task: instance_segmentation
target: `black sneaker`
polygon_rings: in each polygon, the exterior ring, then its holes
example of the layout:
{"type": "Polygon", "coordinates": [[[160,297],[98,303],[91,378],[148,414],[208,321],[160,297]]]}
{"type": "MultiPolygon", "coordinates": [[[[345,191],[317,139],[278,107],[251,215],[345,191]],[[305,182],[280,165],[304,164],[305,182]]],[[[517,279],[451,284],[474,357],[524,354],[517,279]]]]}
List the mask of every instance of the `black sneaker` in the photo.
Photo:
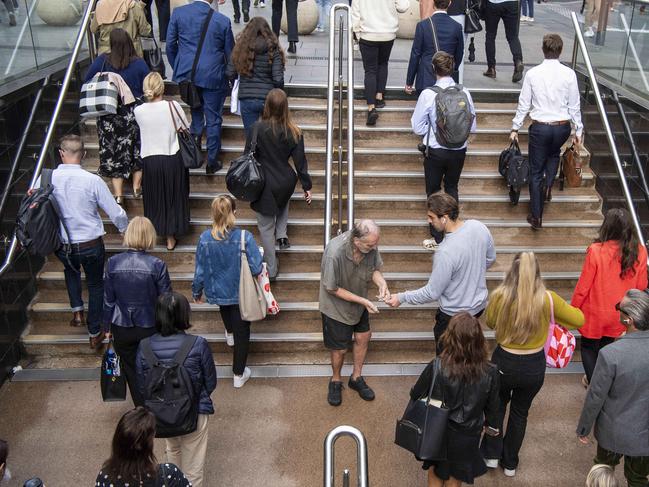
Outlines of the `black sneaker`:
{"type": "Polygon", "coordinates": [[[333,406],[339,406],[342,402],[342,391],[343,385],[341,381],[330,381],[328,388],[328,395],[327,399],[329,404],[333,406]]]}
{"type": "Polygon", "coordinates": [[[383,108],[386,106],[385,101],[384,99],[376,99],[375,102],[375,107],[378,108],[383,108]]]}
{"type": "Polygon", "coordinates": [[[277,246],[278,244],[280,250],[285,250],[290,248],[291,247],[288,238],[279,238],[281,239],[277,239],[277,246]]]}
{"type": "Polygon", "coordinates": [[[245,23],[249,22],[250,18],[249,16],[249,12],[245,11],[243,13],[243,19],[244,23],[245,23]]]}
{"type": "Polygon", "coordinates": [[[348,384],[349,388],[357,391],[362,399],[366,401],[371,401],[375,399],[375,395],[373,390],[366,384],[362,376],[361,376],[354,380],[350,377],[348,384]]]}
{"type": "Polygon", "coordinates": [[[240,16],[234,16],[233,22],[236,24],[239,24],[240,22],[240,16]]]}
{"type": "Polygon", "coordinates": [[[373,110],[368,111],[366,126],[372,126],[376,125],[376,121],[378,120],[379,116],[379,115],[376,109],[371,109],[373,110]]]}
{"type": "Polygon", "coordinates": [[[208,164],[206,167],[206,175],[213,175],[217,172],[222,169],[222,165],[221,163],[217,161],[216,164],[211,164],[213,165],[208,164]]]}

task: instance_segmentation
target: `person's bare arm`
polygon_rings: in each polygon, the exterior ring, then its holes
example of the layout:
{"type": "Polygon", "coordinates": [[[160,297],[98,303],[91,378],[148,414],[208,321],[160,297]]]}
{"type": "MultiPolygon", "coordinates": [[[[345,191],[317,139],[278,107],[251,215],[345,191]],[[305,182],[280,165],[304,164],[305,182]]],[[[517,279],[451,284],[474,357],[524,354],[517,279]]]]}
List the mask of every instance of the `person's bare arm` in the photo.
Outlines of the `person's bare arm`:
{"type": "Polygon", "coordinates": [[[378,309],[375,304],[368,299],[364,298],[353,293],[343,288],[338,288],[335,290],[328,290],[329,293],[337,297],[346,301],[359,304],[365,307],[370,314],[374,314],[378,313],[378,309]]]}

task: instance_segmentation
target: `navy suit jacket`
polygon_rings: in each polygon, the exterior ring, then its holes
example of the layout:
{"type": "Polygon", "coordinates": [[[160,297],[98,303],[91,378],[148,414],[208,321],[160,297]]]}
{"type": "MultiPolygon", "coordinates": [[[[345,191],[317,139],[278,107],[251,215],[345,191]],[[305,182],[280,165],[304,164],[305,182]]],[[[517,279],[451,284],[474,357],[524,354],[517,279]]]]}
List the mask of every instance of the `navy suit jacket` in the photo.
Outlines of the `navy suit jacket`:
{"type": "MultiPolygon", "coordinates": [[[[180,82],[190,78],[193,63],[200,39],[202,28],[206,18],[211,8],[206,2],[196,1],[190,4],[174,9],[168,28],[166,42],[166,50],[168,59],[173,71],[173,82],[180,82]]],[[[217,90],[227,89],[228,82],[225,74],[225,70],[234,45],[234,40],[229,18],[214,11],[204,42],[199,59],[193,83],[198,87],[217,90]]]]}
{"type": "MultiPolygon", "coordinates": [[[[432,68],[432,58],[436,51],[430,20],[427,18],[422,20],[417,24],[408,67],[406,85],[411,86],[415,83],[415,88],[419,91],[434,85],[437,80],[432,68]]],[[[457,70],[462,61],[464,52],[464,36],[462,27],[445,13],[439,13],[432,16],[432,20],[435,26],[440,49],[454,56],[455,62],[455,69],[457,70]]]]}

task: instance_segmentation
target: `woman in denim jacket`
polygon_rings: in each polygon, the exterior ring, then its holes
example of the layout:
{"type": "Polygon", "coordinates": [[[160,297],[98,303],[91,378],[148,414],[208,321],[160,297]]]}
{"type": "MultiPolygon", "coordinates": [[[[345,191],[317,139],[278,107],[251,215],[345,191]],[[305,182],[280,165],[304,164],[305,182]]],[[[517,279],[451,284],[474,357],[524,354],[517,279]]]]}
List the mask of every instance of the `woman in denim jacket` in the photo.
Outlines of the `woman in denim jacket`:
{"type": "MultiPolygon", "coordinates": [[[[195,303],[204,303],[203,292],[209,304],[218,304],[225,328],[226,343],[230,346],[234,346],[233,357],[234,388],[241,388],[250,377],[251,371],[246,365],[249,347],[250,323],[241,318],[239,307],[239,284],[241,268],[240,252],[242,231],[235,226],[235,200],[226,194],[214,198],[211,207],[213,220],[211,229],[202,233],[197,246],[194,279],[192,286],[192,292],[195,303]]],[[[251,273],[256,276],[262,272],[262,256],[251,232],[245,232],[245,248],[251,273]]]]}

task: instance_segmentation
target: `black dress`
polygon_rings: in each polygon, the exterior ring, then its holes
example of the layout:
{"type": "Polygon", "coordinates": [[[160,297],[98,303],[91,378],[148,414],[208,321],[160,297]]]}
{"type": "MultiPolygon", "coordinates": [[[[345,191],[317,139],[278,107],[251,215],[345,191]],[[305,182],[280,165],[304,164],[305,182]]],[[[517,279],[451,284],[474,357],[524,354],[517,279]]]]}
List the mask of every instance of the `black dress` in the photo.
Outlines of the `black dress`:
{"type": "Polygon", "coordinates": [[[305,192],[312,189],[312,182],[308,172],[308,165],[305,153],[303,135],[296,142],[291,134],[285,134],[283,130],[278,127],[275,132],[268,122],[260,121],[255,123],[246,142],[246,152],[250,146],[252,134],[257,126],[258,132],[256,158],[262,167],[265,179],[265,186],[259,199],[251,203],[251,209],[266,216],[276,216],[289,202],[294,192],[298,177],[305,192]],[[288,162],[290,157],[293,161],[297,174],[288,162]]]}
{"type": "Polygon", "coordinates": [[[159,487],[163,486],[170,487],[189,487],[192,485],[180,469],[174,463],[160,464],[157,476],[155,478],[148,475],[141,480],[129,481],[120,477],[114,478],[102,471],[97,475],[95,486],[100,487],[159,487]],[[163,476],[166,477],[166,484],[164,483],[163,476]]]}

